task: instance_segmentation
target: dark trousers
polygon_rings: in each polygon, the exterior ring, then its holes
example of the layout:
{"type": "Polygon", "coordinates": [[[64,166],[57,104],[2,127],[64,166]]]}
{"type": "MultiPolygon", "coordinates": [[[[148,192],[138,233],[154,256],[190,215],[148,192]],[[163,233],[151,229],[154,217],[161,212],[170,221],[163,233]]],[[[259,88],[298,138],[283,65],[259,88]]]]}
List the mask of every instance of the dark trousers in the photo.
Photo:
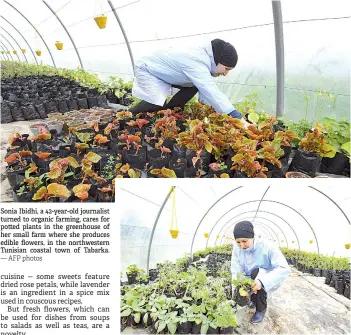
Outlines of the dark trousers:
{"type": "MultiPolygon", "coordinates": [[[[258,312],[262,312],[266,310],[267,306],[267,294],[266,292],[262,287],[261,290],[257,291],[257,293],[251,295],[251,301],[253,301],[256,307],[256,311],[258,312]]],[[[251,279],[255,279],[257,277],[259,270],[258,268],[256,269],[254,269],[251,274],[251,279]]]]}
{"type": "Polygon", "coordinates": [[[172,109],[175,107],[179,107],[183,110],[185,105],[191,98],[193,98],[198,91],[197,87],[182,87],[173,85],[173,87],[180,89],[171,99],[168,103],[166,102],[161,106],[149,103],[143,100],[141,101],[135,106],[128,110],[134,114],[137,114],[143,112],[153,112],[158,111],[164,109],[172,109]]]}

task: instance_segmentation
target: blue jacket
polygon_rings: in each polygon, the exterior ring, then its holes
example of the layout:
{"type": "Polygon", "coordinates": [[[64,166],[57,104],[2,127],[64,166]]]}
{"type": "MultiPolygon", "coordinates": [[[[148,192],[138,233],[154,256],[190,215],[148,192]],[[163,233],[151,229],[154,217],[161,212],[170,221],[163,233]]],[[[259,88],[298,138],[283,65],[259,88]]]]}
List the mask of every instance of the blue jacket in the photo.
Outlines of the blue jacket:
{"type": "Polygon", "coordinates": [[[256,278],[261,281],[266,292],[269,293],[278,289],[282,283],[291,273],[291,269],[279,248],[269,241],[255,237],[253,245],[249,249],[245,250],[239,248],[236,243],[234,243],[231,264],[232,279],[236,279],[238,273],[242,273],[250,277],[253,270],[259,267],[259,272],[256,278]]]}
{"type": "MultiPolygon", "coordinates": [[[[150,103],[162,106],[170,93],[172,85],[176,85],[184,87],[189,87],[196,86],[199,91],[199,100],[211,105],[219,114],[229,114],[235,109],[225,94],[221,92],[215,82],[211,73],[216,72],[216,65],[214,61],[212,46],[210,42],[203,46],[180,51],[173,49],[159,51],[149,56],[145,56],[136,62],[135,71],[135,79],[132,94],[137,97],[150,103]]],[[[241,118],[241,114],[237,112],[237,117],[241,118]]]]}

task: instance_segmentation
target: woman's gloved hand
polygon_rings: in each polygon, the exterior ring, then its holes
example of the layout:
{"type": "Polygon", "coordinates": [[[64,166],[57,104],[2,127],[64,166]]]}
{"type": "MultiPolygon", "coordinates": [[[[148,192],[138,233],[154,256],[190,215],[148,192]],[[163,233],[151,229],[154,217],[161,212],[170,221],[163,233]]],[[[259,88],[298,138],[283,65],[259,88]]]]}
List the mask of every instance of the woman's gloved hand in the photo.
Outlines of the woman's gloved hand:
{"type": "Polygon", "coordinates": [[[230,116],[234,118],[238,118],[239,119],[243,122],[245,130],[246,128],[247,130],[247,128],[250,124],[250,122],[249,124],[235,108],[231,113],[227,114],[230,116]]]}

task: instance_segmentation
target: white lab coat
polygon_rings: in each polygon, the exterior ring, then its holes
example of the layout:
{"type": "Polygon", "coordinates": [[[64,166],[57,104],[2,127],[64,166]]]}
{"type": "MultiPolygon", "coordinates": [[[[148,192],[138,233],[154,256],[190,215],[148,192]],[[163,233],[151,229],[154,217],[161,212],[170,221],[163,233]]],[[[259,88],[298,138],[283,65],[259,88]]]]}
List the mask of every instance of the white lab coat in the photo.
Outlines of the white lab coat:
{"type": "Polygon", "coordinates": [[[269,297],[272,292],[278,289],[286,278],[290,275],[291,271],[290,267],[280,249],[269,241],[255,237],[252,250],[242,250],[234,243],[231,264],[232,279],[236,279],[238,273],[242,273],[250,277],[253,270],[259,267],[259,272],[256,278],[261,281],[269,297]]]}
{"type": "Polygon", "coordinates": [[[156,52],[149,56],[145,56],[136,62],[135,71],[135,78],[132,95],[155,105],[163,106],[168,95],[170,94],[172,85],[176,85],[184,87],[189,87],[196,86],[199,91],[199,100],[210,105],[220,114],[230,114],[235,108],[230,102],[226,95],[220,91],[211,74],[216,72],[216,65],[214,59],[211,42],[206,45],[181,51],[180,50],[170,49],[156,52]]]}

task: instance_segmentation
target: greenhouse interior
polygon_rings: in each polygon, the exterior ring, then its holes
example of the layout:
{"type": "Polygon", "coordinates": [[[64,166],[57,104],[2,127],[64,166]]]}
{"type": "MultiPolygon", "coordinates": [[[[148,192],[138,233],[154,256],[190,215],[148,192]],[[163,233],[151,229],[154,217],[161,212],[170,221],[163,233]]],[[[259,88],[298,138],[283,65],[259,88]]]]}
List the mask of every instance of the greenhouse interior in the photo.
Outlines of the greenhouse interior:
{"type": "Polygon", "coordinates": [[[305,182],[287,187],[277,181],[258,185],[253,181],[231,184],[211,181],[203,182],[195,180],[190,184],[184,180],[163,180],[147,188],[135,181],[121,181],[116,190],[116,199],[121,210],[121,257],[121,333],[222,334],[230,333],[277,334],[350,334],[350,235],[350,197],[347,186],[340,180],[326,181],[322,183],[305,182]],[[243,221],[250,221],[254,228],[254,239],[270,246],[274,252],[284,254],[284,261],[290,272],[281,285],[267,300],[267,313],[262,323],[256,324],[250,322],[252,314],[247,293],[241,300],[237,289],[245,286],[249,293],[251,288],[241,277],[232,278],[233,253],[238,247],[233,231],[237,224],[243,221]]]}
{"type": "MultiPolygon", "coordinates": [[[[84,0],[34,0],[30,1],[2,0],[1,5],[1,166],[2,201],[78,201],[114,202],[113,178],[279,178],[350,177],[350,91],[349,44],[345,42],[345,33],[350,28],[350,8],[348,0],[336,0],[331,7],[328,1],[242,1],[224,0],[219,3],[218,14],[214,15],[211,1],[119,0],[84,0]],[[140,68],[140,60],[166,49],[166,55],[176,51],[185,53],[217,40],[231,46],[236,53],[235,68],[226,68],[227,74],[211,78],[211,89],[206,90],[207,97],[203,94],[204,86],[200,79],[192,87],[200,92],[187,101],[169,108],[158,106],[158,110],[150,112],[142,108],[143,97],[137,92],[135,71],[140,68]],[[208,96],[220,97],[235,114],[219,111],[219,101],[208,96]],[[169,12],[177,19],[175,23],[169,23],[169,12]],[[131,112],[138,105],[140,113],[131,112]]],[[[168,96],[164,106],[172,105],[172,100],[184,87],[164,81],[169,87],[166,92],[156,89],[155,93],[168,96]]],[[[217,72],[221,63],[216,60],[217,72]]],[[[190,69],[197,72],[198,66],[190,69]]]]}

